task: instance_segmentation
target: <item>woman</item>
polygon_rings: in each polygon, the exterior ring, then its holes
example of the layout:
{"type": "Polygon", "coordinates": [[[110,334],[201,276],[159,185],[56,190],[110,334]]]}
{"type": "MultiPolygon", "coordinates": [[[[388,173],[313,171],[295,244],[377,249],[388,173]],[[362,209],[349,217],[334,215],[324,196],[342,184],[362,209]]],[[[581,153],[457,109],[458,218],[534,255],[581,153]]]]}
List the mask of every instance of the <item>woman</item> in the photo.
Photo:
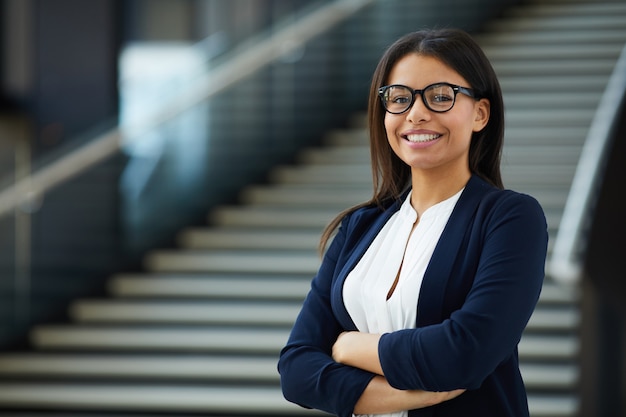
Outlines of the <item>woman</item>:
{"type": "Polygon", "coordinates": [[[542,210],[534,198],[503,188],[499,167],[504,128],[503,103],[497,78],[485,55],[469,35],[454,29],[413,32],[396,41],[384,54],[374,74],[369,101],[370,138],[375,193],[372,200],[340,214],[322,235],[322,249],[334,235],[278,363],[284,397],[300,406],[319,409],[340,416],[359,415],[481,417],[529,416],[527,399],[518,364],[517,345],[539,297],[543,279],[548,230],[542,210]]]}

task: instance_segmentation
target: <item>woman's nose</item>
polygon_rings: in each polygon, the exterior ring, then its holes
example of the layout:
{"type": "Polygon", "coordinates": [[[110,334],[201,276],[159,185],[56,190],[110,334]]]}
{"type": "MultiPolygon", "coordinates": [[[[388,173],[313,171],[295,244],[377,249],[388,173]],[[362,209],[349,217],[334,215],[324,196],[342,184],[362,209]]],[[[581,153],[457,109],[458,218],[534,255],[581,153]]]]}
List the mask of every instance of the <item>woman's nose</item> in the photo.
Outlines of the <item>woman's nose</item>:
{"type": "Polygon", "coordinates": [[[411,107],[407,111],[406,116],[406,120],[413,123],[418,123],[429,120],[431,115],[430,111],[425,105],[420,94],[416,94],[415,98],[411,107]]]}

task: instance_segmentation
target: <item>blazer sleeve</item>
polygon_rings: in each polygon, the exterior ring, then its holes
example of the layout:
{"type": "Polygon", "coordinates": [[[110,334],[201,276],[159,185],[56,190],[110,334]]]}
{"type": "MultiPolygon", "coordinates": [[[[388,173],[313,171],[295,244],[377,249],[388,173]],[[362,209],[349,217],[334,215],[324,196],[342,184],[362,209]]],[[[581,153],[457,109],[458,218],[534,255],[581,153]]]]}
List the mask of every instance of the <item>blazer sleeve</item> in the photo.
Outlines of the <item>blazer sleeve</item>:
{"type": "Polygon", "coordinates": [[[481,221],[479,237],[472,235],[470,245],[479,245],[477,261],[467,260],[467,253],[474,253],[471,247],[457,258],[454,262],[475,267],[457,266],[453,271],[462,271],[464,280],[473,280],[465,301],[441,323],[419,328],[399,331],[382,335],[379,345],[379,355],[384,374],[391,386],[401,389],[422,389],[430,391],[447,391],[458,388],[477,389],[499,364],[514,355],[523,331],[535,307],[542,287],[547,246],[547,228],[544,214],[536,200],[529,196],[512,192],[505,192],[481,221]]]}
{"type": "Polygon", "coordinates": [[[311,288],[303,304],[286,345],[281,351],[278,366],[281,379],[281,388],[286,399],[306,408],[313,408],[343,417],[351,417],[355,404],[374,375],[359,369],[336,363],[332,358],[332,347],[339,334],[344,330],[333,313],[330,301],[333,277],[337,268],[337,260],[346,238],[345,222],[340,227],[323,259],[319,270],[312,282],[311,288]]]}

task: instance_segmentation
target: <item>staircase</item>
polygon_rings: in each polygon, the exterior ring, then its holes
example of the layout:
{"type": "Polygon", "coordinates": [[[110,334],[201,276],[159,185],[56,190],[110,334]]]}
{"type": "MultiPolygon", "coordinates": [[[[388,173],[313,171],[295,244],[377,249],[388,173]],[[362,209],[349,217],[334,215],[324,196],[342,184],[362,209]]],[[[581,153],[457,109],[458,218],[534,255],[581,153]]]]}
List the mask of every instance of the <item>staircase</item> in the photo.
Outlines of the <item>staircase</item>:
{"type": "MultiPolygon", "coordinates": [[[[92,416],[113,413],[139,415],[182,415],[283,416],[320,415],[317,411],[304,410],[283,400],[278,384],[277,357],[319,264],[316,247],[322,227],[342,209],[371,197],[369,154],[362,117],[357,117],[353,129],[328,133],[325,148],[303,150],[297,166],[278,167],[272,172],[272,185],[249,187],[241,193],[241,205],[220,208],[210,213],[207,227],[182,230],[178,249],[153,251],[145,258],[145,274],[118,274],[108,281],[109,298],[76,300],[69,308],[71,323],[36,327],[31,332],[32,351],[0,354],[0,416],[69,415],[92,416]]],[[[555,235],[581,149],[595,109],[626,38],[626,3],[615,1],[597,2],[553,0],[522,5],[488,26],[479,39],[498,72],[505,95],[507,119],[503,172],[506,186],[536,196],[546,210],[551,238],[555,235]]],[[[577,332],[580,320],[577,290],[560,287],[548,277],[537,308],[520,343],[521,366],[528,390],[532,417],[568,417],[577,415],[578,348],[577,332]]]]}

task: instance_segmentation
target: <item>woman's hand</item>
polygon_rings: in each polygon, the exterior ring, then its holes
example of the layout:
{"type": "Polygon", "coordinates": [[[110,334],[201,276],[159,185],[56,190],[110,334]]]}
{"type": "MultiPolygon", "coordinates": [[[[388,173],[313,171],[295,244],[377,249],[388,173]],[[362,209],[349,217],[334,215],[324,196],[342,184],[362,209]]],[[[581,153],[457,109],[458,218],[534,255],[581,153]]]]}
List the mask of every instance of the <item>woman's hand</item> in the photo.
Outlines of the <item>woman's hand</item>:
{"type": "Polygon", "coordinates": [[[457,397],[466,391],[465,389],[452,390],[454,391],[442,392],[416,391],[412,391],[417,395],[422,397],[422,402],[425,404],[424,407],[429,406],[436,405],[446,401],[448,401],[457,397]]]}
{"type": "Polygon", "coordinates": [[[354,367],[383,376],[383,374],[378,355],[378,343],[380,335],[353,331],[351,332],[344,332],[339,335],[332,349],[332,357],[336,362],[354,367]]]}

